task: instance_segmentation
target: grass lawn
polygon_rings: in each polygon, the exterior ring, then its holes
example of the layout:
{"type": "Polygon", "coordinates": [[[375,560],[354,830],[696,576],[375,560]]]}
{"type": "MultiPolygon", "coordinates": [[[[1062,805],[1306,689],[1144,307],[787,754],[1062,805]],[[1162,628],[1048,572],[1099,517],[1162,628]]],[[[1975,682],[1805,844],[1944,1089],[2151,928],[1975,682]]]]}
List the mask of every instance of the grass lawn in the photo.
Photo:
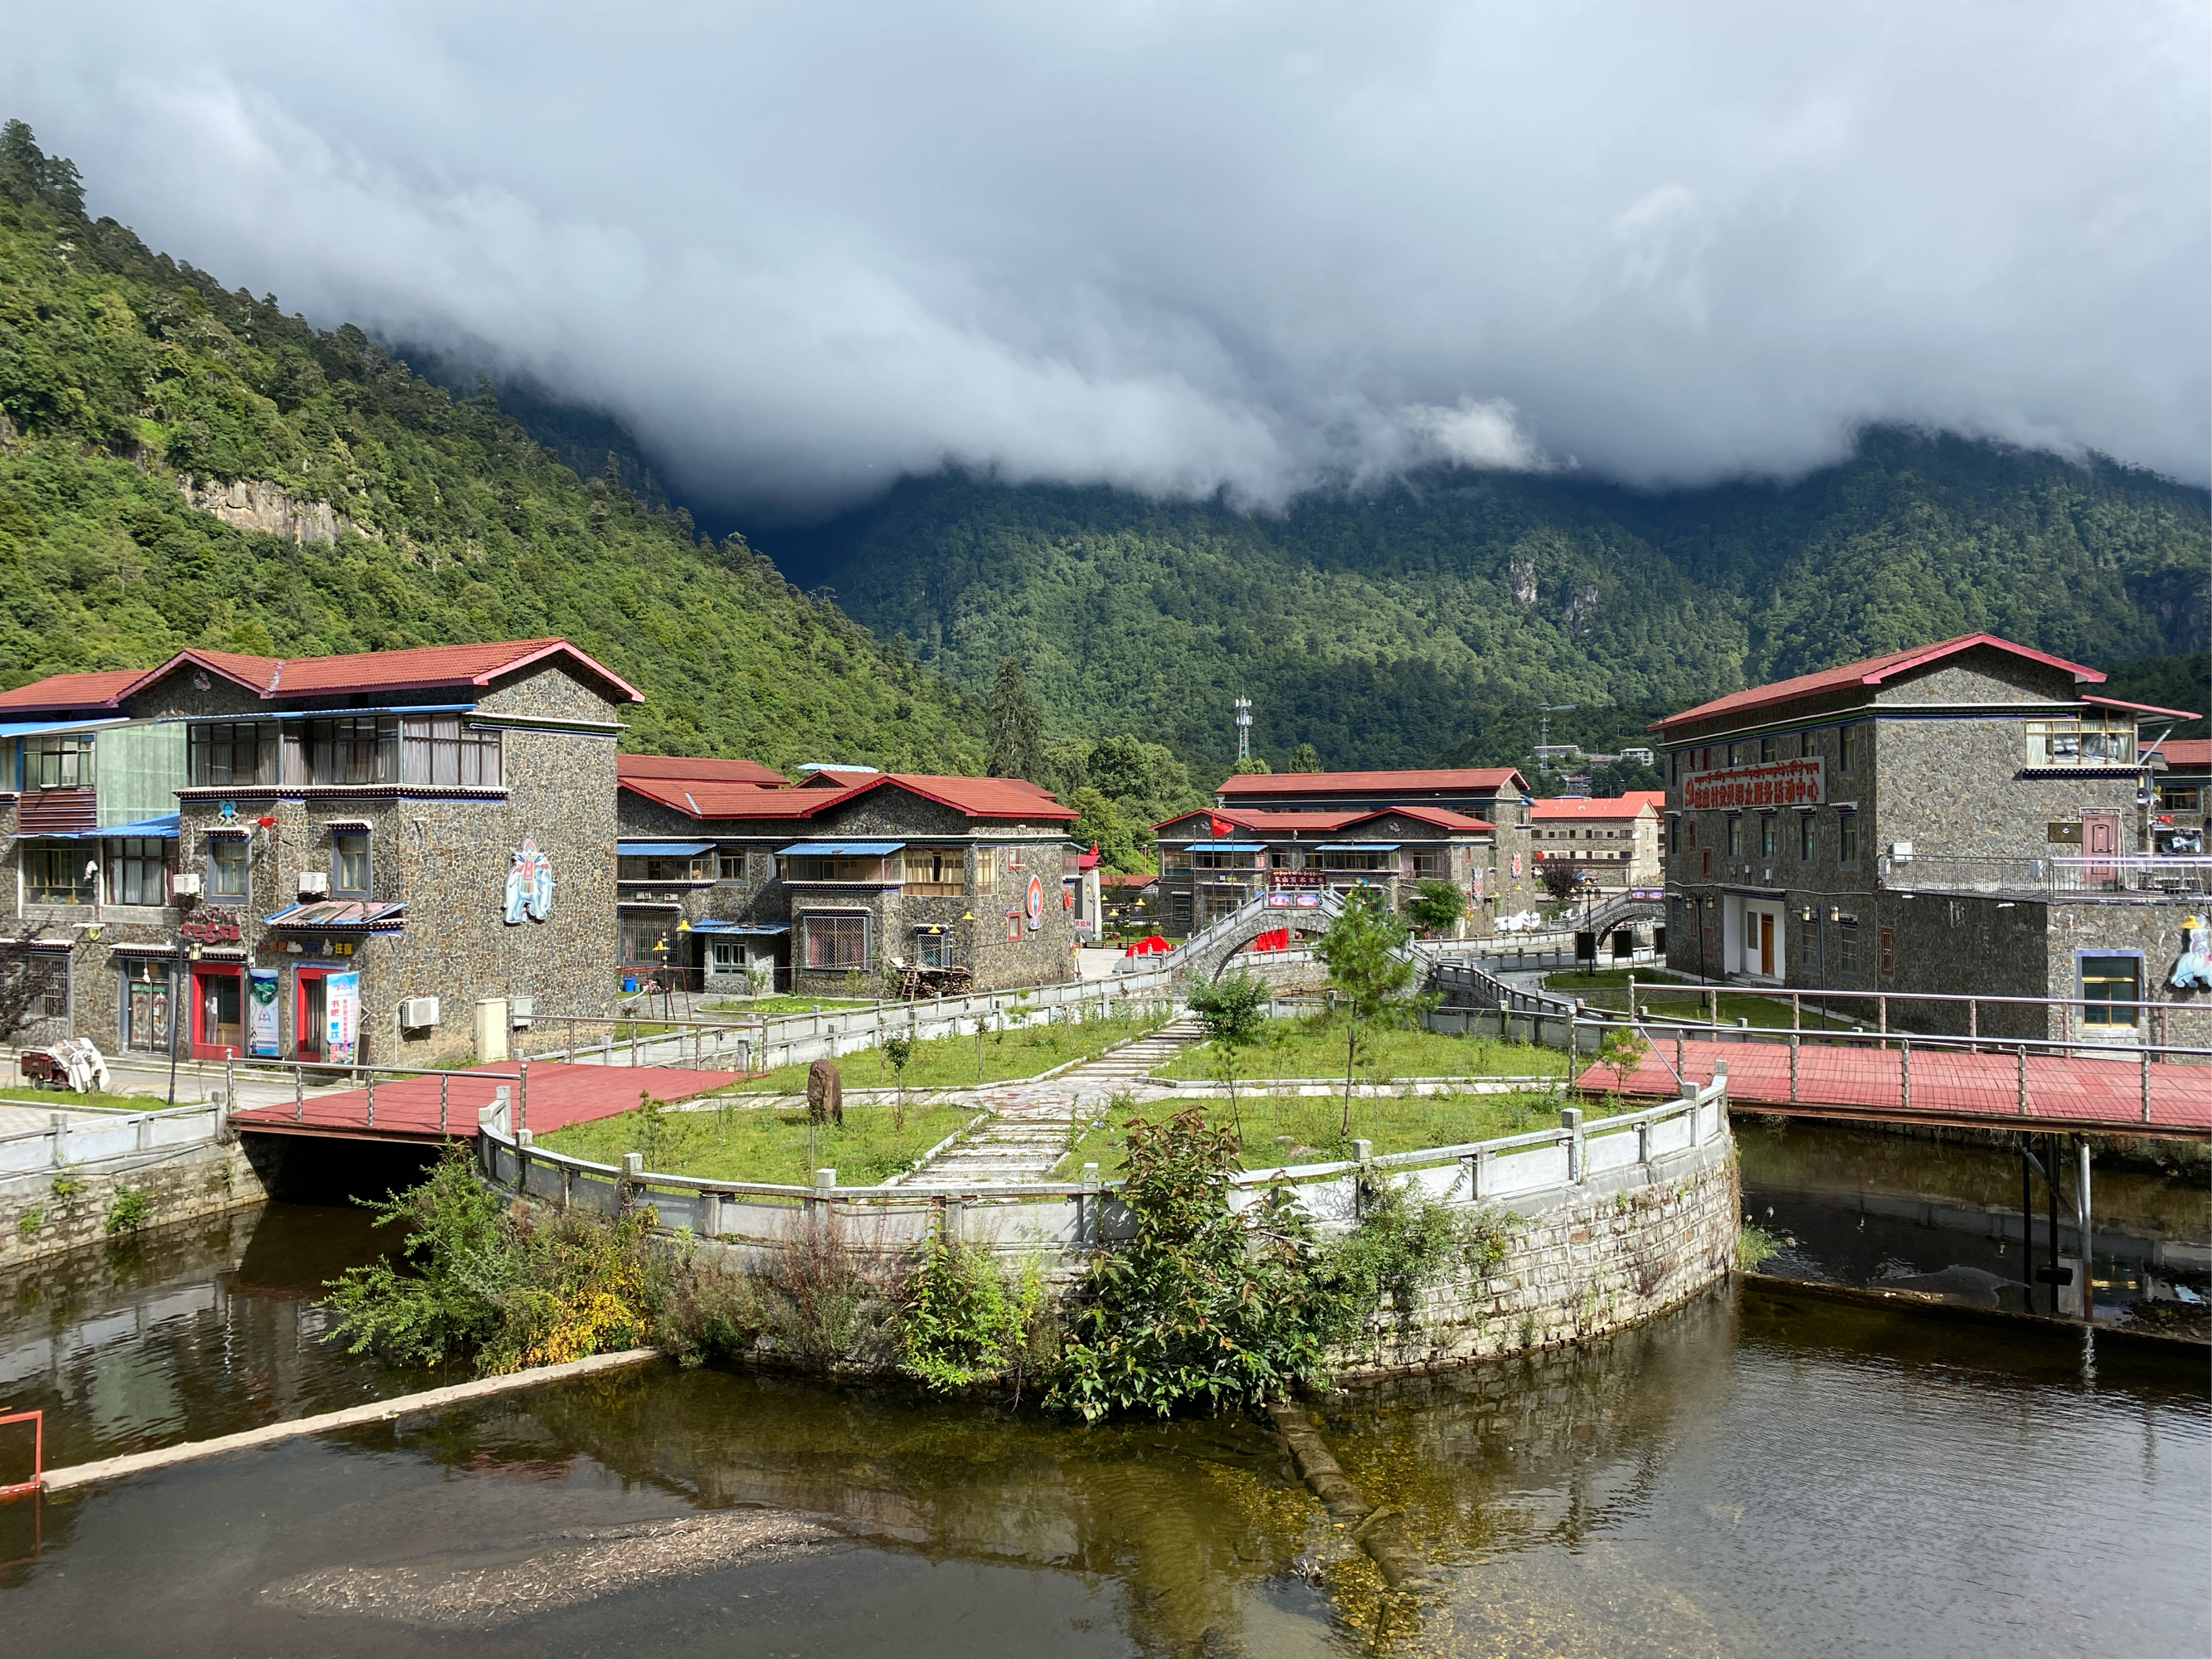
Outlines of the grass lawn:
{"type": "MultiPolygon", "coordinates": [[[[1532,1092],[1497,1095],[1355,1097],[1352,1103],[1351,1137],[1340,1137],[1344,1103],[1324,1097],[1242,1097],[1237,1103],[1245,1150],[1241,1163],[1248,1170],[1349,1158],[1351,1139],[1369,1139],[1377,1155],[1479,1140],[1558,1126],[1559,1101],[1550,1095],[1532,1092]]],[[[1209,1121],[1227,1126],[1234,1121],[1228,1100],[1170,1101],[1116,1112],[1086,1134],[1055,1170],[1055,1179],[1079,1180],[1084,1163],[1098,1162],[1101,1179],[1117,1179],[1126,1171],[1127,1125],[1133,1116],[1158,1122],[1194,1104],[1204,1104],[1209,1121]]],[[[1596,1115],[1589,1103],[1584,1102],[1585,1114],[1596,1115]]]]}
{"type": "MultiPolygon", "coordinates": [[[[1357,1081],[1375,1082],[1396,1079],[1561,1074],[1565,1068],[1565,1054],[1540,1046],[1507,1043],[1488,1038],[1376,1026],[1367,1034],[1368,1055],[1356,1069],[1357,1081]]],[[[1263,1041],[1238,1053],[1237,1063],[1240,1085],[1247,1079],[1342,1078],[1346,1065],[1346,1021],[1342,1017],[1320,1014],[1269,1021],[1263,1041]]],[[[1218,1080],[1218,1051],[1210,1042],[1184,1049],[1155,1073],[1164,1079],[1187,1080],[1218,1080]]]]}
{"type": "MultiPolygon", "coordinates": [[[[917,1042],[904,1075],[908,1091],[958,1087],[1024,1079],[1146,1034],[1162,1023],[1152,1018],[1045,1024],[1041,1018],[1032,1024],[1011,1030],[917,1042]]],[[[848,1088],[891,1087],[898,1079],[878,1047],[855,1052],[839,1060],[842,1079],[848,1088]]],[[[805,1089],[807,1066],[795,1063],[733,1086],[744,1092],[799,1092],[805,1089]]]]}
{"type": "MultiPolygon", "coordinates": [[[[1656,978],[1649,970],[1637,975],[1638,999],[1655,1018],[1704,1023],[1707,1017],[1706,989],[1692,982],[1656,978]],[[1646,994],[1650,988],[1680,986],[1660,994],[1646,994]]],[[[1594,1008],[1626,1009],[1627,972],[1608,969],[1587,976],[1572,970],[1552,973],[1543,981],[1548,990],[1580,998],[1594,1008]]],[[[1790,1030],[1792,1014],[1787,997],[1771,998],[1720,989],[1718,998],[1719,1015],[1723,1024],[1746,1018],[1752,1026],[1790,1030]]],[[[1872,1028],[1875,1018],[1872,999],[1828,993],[1827,1030],[1848,1030],[1856,1019],[1872,1028]],[[1863,1012],[1854,1006],[1863,1000],[1863,1012]]],[[[1820,1012],[1814,994],[1805,994],[1802,1018],[1806,1030],[1822,1030],[1820,1012]]]]}
{"type": "Polygon", "coordinates": [[[630,1112],[571,1127],[544,1137],[539,1144],[563,1153],[615,1165],[629,1151],[643,1153],[648,1170],[751,1182],[811,1184],[812,1168],[835,1167],[841,1185],[871,1185],[907,1168],[925,1152],[964,1125],[973,1112],[955,1108],[908,1105],[903,1131],[896,1127],[894,1107],[847,1103],[844,1127],[824,1123],[817,1132],[811,1163],[808,1113],[803,1106],[775,1109],[736,1104],[718,1112],[630,1112]]]}
{"type": "Polygon", "coordinates": [[[779,994],[751,999],[727,998],[696,1004],[698,1011],[702,1013],[778,1018],[791,1015],[875,1006],[872,1001],[814,997],[805,997],[779,994]]]}
{"type": "MultiPolygon", "coordinates": [[[[55,1110],[109,1110],[140,1112],[164,1109],[167,1104],[166,1093],[149,1096],[98,1092],[77,1094],[66,1090],[39,1089],[25,1086],[0,1087],[0,1100],[15,1104],[39,1104],[55,1110]]],[[[198,1104],[201,1103],[181,1079],[177,1105],[198,1104]]]]}

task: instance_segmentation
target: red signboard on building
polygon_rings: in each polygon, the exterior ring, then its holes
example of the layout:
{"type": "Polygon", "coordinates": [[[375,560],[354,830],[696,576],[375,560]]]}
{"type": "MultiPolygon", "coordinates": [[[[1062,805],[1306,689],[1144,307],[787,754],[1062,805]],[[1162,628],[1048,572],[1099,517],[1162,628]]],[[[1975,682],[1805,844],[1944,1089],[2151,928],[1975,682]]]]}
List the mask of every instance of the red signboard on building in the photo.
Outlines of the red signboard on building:
{"type": "Polygon", "coordinates": [[[1729,810],[1819,805],[1826,800],[1823,762],[1817,757],[1739,766],[1692,774],[1683,783],[1683,806],[1688,810],[1729,810]]]}
{"type": "Polygon", "coordinates": [[[240,942],[241,935],[238,922],[226,918],[195,917],[180,921],[178,930],[180,938],[188,942],[204,944],[234,944],[240,942]]]}

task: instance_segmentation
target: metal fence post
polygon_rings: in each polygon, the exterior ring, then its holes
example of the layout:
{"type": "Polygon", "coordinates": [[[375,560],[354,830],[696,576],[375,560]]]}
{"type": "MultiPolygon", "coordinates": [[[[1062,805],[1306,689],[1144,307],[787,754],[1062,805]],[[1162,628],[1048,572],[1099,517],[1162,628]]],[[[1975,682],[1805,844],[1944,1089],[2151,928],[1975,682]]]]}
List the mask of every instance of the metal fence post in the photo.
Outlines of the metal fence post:
{"type": "Polygon", "coordinates": [[[2148,1046],[2145,1044],[2141,1051],[2141,1121],[2146,1124],[2151,1123],[2150,1084],[2151,1080],[2150,1066],[2151,1056],[2148,1046]]]}
{"type": "Polygon", "coordinates": [[[440,1117],[439,1127],[441,1138],[448,1133],[448,1112],[450,1073],[442,1072],[440,1075],[440,1117]]]}
{"type": "Polygon", "coordinates": [[[1900,1043],[1901,1055],[1901,1109],[1910,1110],[1911,1103],[1911,1047],[1909,1036],[1902,1039],[1900,1043]]]}
{"type": "Polygon", "coordinates": [[[518,1132],[527,1129],[527,1087],[529,1060],[518,1061],[519,1081],[518,1085],[516,1127],[518,1132]]]}
{"type": "Polygon", "coordinates": [[[2023,1042],[2017,1047],[2017,1107],[2019,1115],[2025,1116],[2028,1109],[2028,1101],[2027,1065],[2027,1045],[2023,1042]]]}
{"type": "Polygon", "coordinates": [[[295,1088],[295,1122],[304,1121],[303,1072],[301,1066],[295,1065],[293,1068],[295,1088]]]}
{"type": "Polygon", "coordinates": [[[373,1073],[367,1073],[366,1084],[367,1096],[366,1127],[373,1128],[374,1125],[374,1093],[375,1079],[373,1073]]]}
{"type": "Polygon", "coordinates": [[[1790,1099],[1794,1103],[1798,1101],[1800,1091],[1800,1051],[1801,1041],[1799,1033],[1793,1030],[1789,1044],[1790,1075],[1790,1099]]]}

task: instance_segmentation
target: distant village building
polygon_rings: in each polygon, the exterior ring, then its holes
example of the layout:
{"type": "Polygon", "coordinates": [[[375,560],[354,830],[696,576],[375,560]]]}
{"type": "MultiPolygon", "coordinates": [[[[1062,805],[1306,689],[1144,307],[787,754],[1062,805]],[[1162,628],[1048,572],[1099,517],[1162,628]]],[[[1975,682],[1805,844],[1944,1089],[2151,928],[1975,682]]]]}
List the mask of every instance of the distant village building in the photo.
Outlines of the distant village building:
{"type": "Polygon", "coordinates": [[[2156,796],[2152,823],[2153,852],[2172,855],[2201,854],[2207,852],[2204,833],[2207,808],[2212,806],[2212,738],[2175,738],[2164,741],[2147,755],[2154,768],[2156,796]]]}
{"type": "Polygon", "coordinates": [[[1155,826],[1162,860],[1154,921],[1166,937],[1188,937],[1268,889],[1378,889],[1395,909],[1425,881],[1448,881],[1462,889],[1468,908],[1458,936],[1486,937],[1505,922],[1532,914],[1543,897],[1536,884],[1525,782],[1513,768],[1232,775],[1217,791],[1218,807],[1178,815],[1155,826]]]}
{"type": "Polygon", "coordinates": [[[0,695],[0,749],[8,762],[0,823],[18,952],[45,987],[27,1041],[84,1035],[106,1051],[155,1056],[179,1056],[419,1065],[471,1048],[477,999],[527,999],[540,1013],[589,1013],[610,1009],[613,976],[615,742],[637,690],[564,641],[544,640],[283,659],[191,649],[152,669],[58,675],[0,695]]]}
{"type": "Polygon", "coordinates": [[[1607,890],[1656,887],[1661,881],[1660,829],[1666,796],[1663,791],[1631,792],[1619,798],[1563,797],[1535,801],[1530,808],[1531,837],[1539,866],[1565,864],[1590,884],[1607,890]]]}
{"type": "MultiPolygon", "coordinates": [[[[2177,994],[2170,974],[2207,904],[2205,862],[2158,852],[2144,738],[2189,714],[2102,697],[2098,671],[1978,633],[1737,692],[1657,721],[1667,776],[1666,880],[1669,966],[1683,973],[1814,991],[1946,993],[2084,1000],[2087,1008],[2054,1014],[1989,1005],[1978,1012],[1982,1035],[2059,1035],[2061,1027],[2132,1043],[2147,1034],[2130,1001],[2177,994]]],[[[1932,1030],[1966,1030],[1964,1006],[1922,1004],[1898,1009],[1891,1020],[1932,1030]]]]}
{"type": "Polygon", "coordinates": [[[693,989],[740,991],[766,982],[828,996],[906,968],[958,971],[981,989],[1056,981],[1073,976],[1079,904],[1097,908],[1066,832],[1076,815],[1039,787],[1018,780],[890,774],[848,768],[811,767],[796,785],[751,763],[623,756],[619,762],[619,959],[629,981],[660,976],[693,989]]]}

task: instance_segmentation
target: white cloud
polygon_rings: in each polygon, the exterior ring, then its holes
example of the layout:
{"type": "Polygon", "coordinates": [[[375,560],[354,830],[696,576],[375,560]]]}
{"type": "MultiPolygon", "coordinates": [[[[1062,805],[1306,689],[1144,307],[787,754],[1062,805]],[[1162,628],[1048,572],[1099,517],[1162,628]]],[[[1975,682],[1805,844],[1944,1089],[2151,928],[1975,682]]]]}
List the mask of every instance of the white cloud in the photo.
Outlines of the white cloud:
{"type": "Polygon", "coordinates": [[[163,249],[331,323],[351,318],[387,336],[474,345],[628,417],[694,495],[767,507],[818,507],[950,459],[1001,472],[1273,501],[1318,477],[1367,477],[1438,457],[1520,468],[1559,455],[1641,482],[1801,468],[1833,456],[1858,422],[1898,418],[2121,458],[2203,482],[2211,437],[2207,27],[2201,6],[1879,3],[1750,10],[1732,4],[1331,7],[1307,0],[1040,9],[1002,3],[671,6],[614,15],[572,4],[307,9],[246,0],[179,6],[125,0],[106,9],[15,7],[0,101],[84,168],[93,201],[163,249]]]}

